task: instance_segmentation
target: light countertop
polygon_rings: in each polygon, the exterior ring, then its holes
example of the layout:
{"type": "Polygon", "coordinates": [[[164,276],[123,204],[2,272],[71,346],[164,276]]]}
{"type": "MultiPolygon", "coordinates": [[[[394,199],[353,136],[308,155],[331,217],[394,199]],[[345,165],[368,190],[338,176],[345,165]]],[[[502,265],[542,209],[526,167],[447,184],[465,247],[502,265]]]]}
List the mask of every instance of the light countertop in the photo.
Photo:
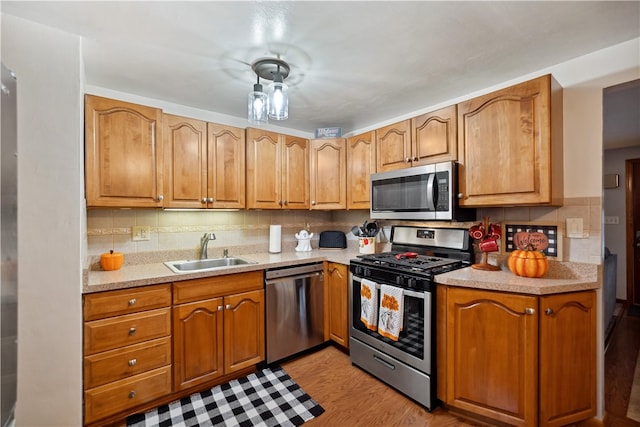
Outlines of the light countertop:
{"type": "MultiPolygon", "coordinates": [[[[198,278],[261,270],[307,263],[327,261],[349,265],[350,260],[360,255],[357,248],[346,249],[317,249],[307,252],[284,251],[281,253],[273,254],[263,251],[242,253],[234,251],[231,255],[254,261],[257,263],[221,268],[217,270],[183,273],[175,273],[166,266],[163,261],[190,259],[181,254],[133,254],[125,256],[126,264],[118,271],[102,271],[95,261],[84,272],[83,293],[89,293],[180,281],[198,278]]],[[[443,285],[538,295],[544,295],[600,288],[600,266],[593,264],[562,262],[550,262],[549,272],[543,278],[526,278],[514,275],[503,265],[501,271],[484,271],[468,267],[435,276],[435,281],[443,285]]]]}
{"type": "MultiPolygon", "coordinates": [[[[349,260],[359,255],[358,249],[315,249],[308,252],[298,252],[292,251],[273,254],[267,252],[249,253],[234,253],[230,255],[256,261],[256,264],[248,264],[223,268],[217,270],[185,273],[173,273],[162,261],[152,260],[148,262],[139,261],[125,264],[121,269],[114,271],[103,271],[94,265],[85,270],[83,285],[83,293],[90,293],[110,290],[121,289],[207,277],[260,270],[313,262],[329,261],[349,265],[349,260]]],[[[166,261],[180,260],[185,258],[175,257],[177,258],[166,258],[166,261]]],[[[130,257],[125,255],[126,260],[130,257]]]]}
{"type": "Polygon", "coordinates": [[[506,269],[495,271],[488,271],[480,270],[469,267],[453,271],[435,276],[436,282],[444,285],[518,293],[538,295],[544,295],[595,289],[600,288],[600,283],[598,271],[599,266],[594,264],[571,263],[565,262],[550,262],[550,270],[546,275],[540,278],[529,278],[517,276],[506,269]]]}

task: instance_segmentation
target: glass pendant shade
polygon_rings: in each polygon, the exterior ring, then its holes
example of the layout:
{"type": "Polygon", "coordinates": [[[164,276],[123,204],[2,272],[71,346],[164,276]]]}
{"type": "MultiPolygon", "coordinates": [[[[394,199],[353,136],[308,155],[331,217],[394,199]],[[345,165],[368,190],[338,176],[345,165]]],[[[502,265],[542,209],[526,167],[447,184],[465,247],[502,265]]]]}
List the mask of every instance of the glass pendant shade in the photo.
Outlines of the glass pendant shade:
{"type": "Polygon", "coordinates": [[[249,93],[248,98],[248,120],[250,124],[259,125],[266,124],[268,121],[268,98],[267,94],[263,92],[261,84],[255,84],[252,92],[249,93]]]}
{"type": "Polygon", "coordinates": [[[269,93],[269,113],[268,115],[270,119],[279,120],[284,120],[288,118],[288,86],[282,82],[282,78],[276,75],[276,78],[270,86],[269,93]]]}

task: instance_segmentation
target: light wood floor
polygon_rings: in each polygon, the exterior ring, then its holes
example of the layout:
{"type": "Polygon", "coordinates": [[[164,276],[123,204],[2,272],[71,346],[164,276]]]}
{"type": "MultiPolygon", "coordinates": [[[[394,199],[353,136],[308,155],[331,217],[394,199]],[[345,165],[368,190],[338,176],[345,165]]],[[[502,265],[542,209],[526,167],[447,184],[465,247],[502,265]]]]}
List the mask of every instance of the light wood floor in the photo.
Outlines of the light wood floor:
{"type": "Polygon", "coordinates": [[[305,391],[325,409],[325,413],[305,424],[305,427],[330,426],[348,426],[352,427],[363,426],[405,427],[422,426],[443,427],[466,426],[480,426],[452,415],[439,408],[430,413],[424,408],[360,369],[351,365],[349,356],[331,345],[322,350],[282,363],[283,368],[305,391]]]}
{"type": "MultiPolygon", "coordinates": [[[[481,426],[455,416],[439,408],[430,413],[424,408],[360,369],[351,365],[348,355],[333,346],[328,346],[322,350],[299,357],[281,364],[287,373],[314,399],[326,410],[324,414],[304,425],[315,426],[387,426],[392,427],[433,426],[441,427],[464,426],[481,426]]],[[[620,319],[613,332],[605,356],[605,401],[606,415],[604,421],[605,427],[640,427],[640,423],[626,418],[627,407],[637,358],[640,351],[640,317],[629,316],[625,313],[620,319]]]]}
{"type": "Polygon", "coordinates": [[[629,316],[625,313],[618,322],[613,331],[605,356],[605,404],[606,414],[604,422],[605,426],[618,427],[639,427],[640,423],[626,418],[627,409],[636,363],[640,349],[640,317],[629,316]]]}

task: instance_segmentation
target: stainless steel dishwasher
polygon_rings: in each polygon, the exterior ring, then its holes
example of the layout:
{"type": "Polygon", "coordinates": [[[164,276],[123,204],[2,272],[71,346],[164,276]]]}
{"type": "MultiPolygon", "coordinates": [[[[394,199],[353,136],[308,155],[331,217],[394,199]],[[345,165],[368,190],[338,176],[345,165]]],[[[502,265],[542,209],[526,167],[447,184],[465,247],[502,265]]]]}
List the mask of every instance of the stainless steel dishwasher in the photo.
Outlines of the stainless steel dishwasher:
{"type": "Polygon", "coordinates": [[[324,342],[324,296],[323,263],[313,263],[288,267],[268,269],[265,273],[266,311],[266,360],[269,364],[320,344],[324,342]]]}

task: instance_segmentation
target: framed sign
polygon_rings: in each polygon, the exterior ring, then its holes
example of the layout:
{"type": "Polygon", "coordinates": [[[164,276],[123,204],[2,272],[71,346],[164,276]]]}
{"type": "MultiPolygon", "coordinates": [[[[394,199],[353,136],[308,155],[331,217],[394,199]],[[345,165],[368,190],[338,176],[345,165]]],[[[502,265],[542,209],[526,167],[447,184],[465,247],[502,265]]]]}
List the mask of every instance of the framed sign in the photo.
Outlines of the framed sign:
{"type": "Polygon", "coordinates": [[[562,241],[563,237],[561,227],[556,223],[540,223],[517,221],[509,221],[505,220],[502,224],[502,253],[507,254],[517,249],[522,249],[529,244],[534,246],[548,257],[557,261],[562,261],[562,241]]]}

